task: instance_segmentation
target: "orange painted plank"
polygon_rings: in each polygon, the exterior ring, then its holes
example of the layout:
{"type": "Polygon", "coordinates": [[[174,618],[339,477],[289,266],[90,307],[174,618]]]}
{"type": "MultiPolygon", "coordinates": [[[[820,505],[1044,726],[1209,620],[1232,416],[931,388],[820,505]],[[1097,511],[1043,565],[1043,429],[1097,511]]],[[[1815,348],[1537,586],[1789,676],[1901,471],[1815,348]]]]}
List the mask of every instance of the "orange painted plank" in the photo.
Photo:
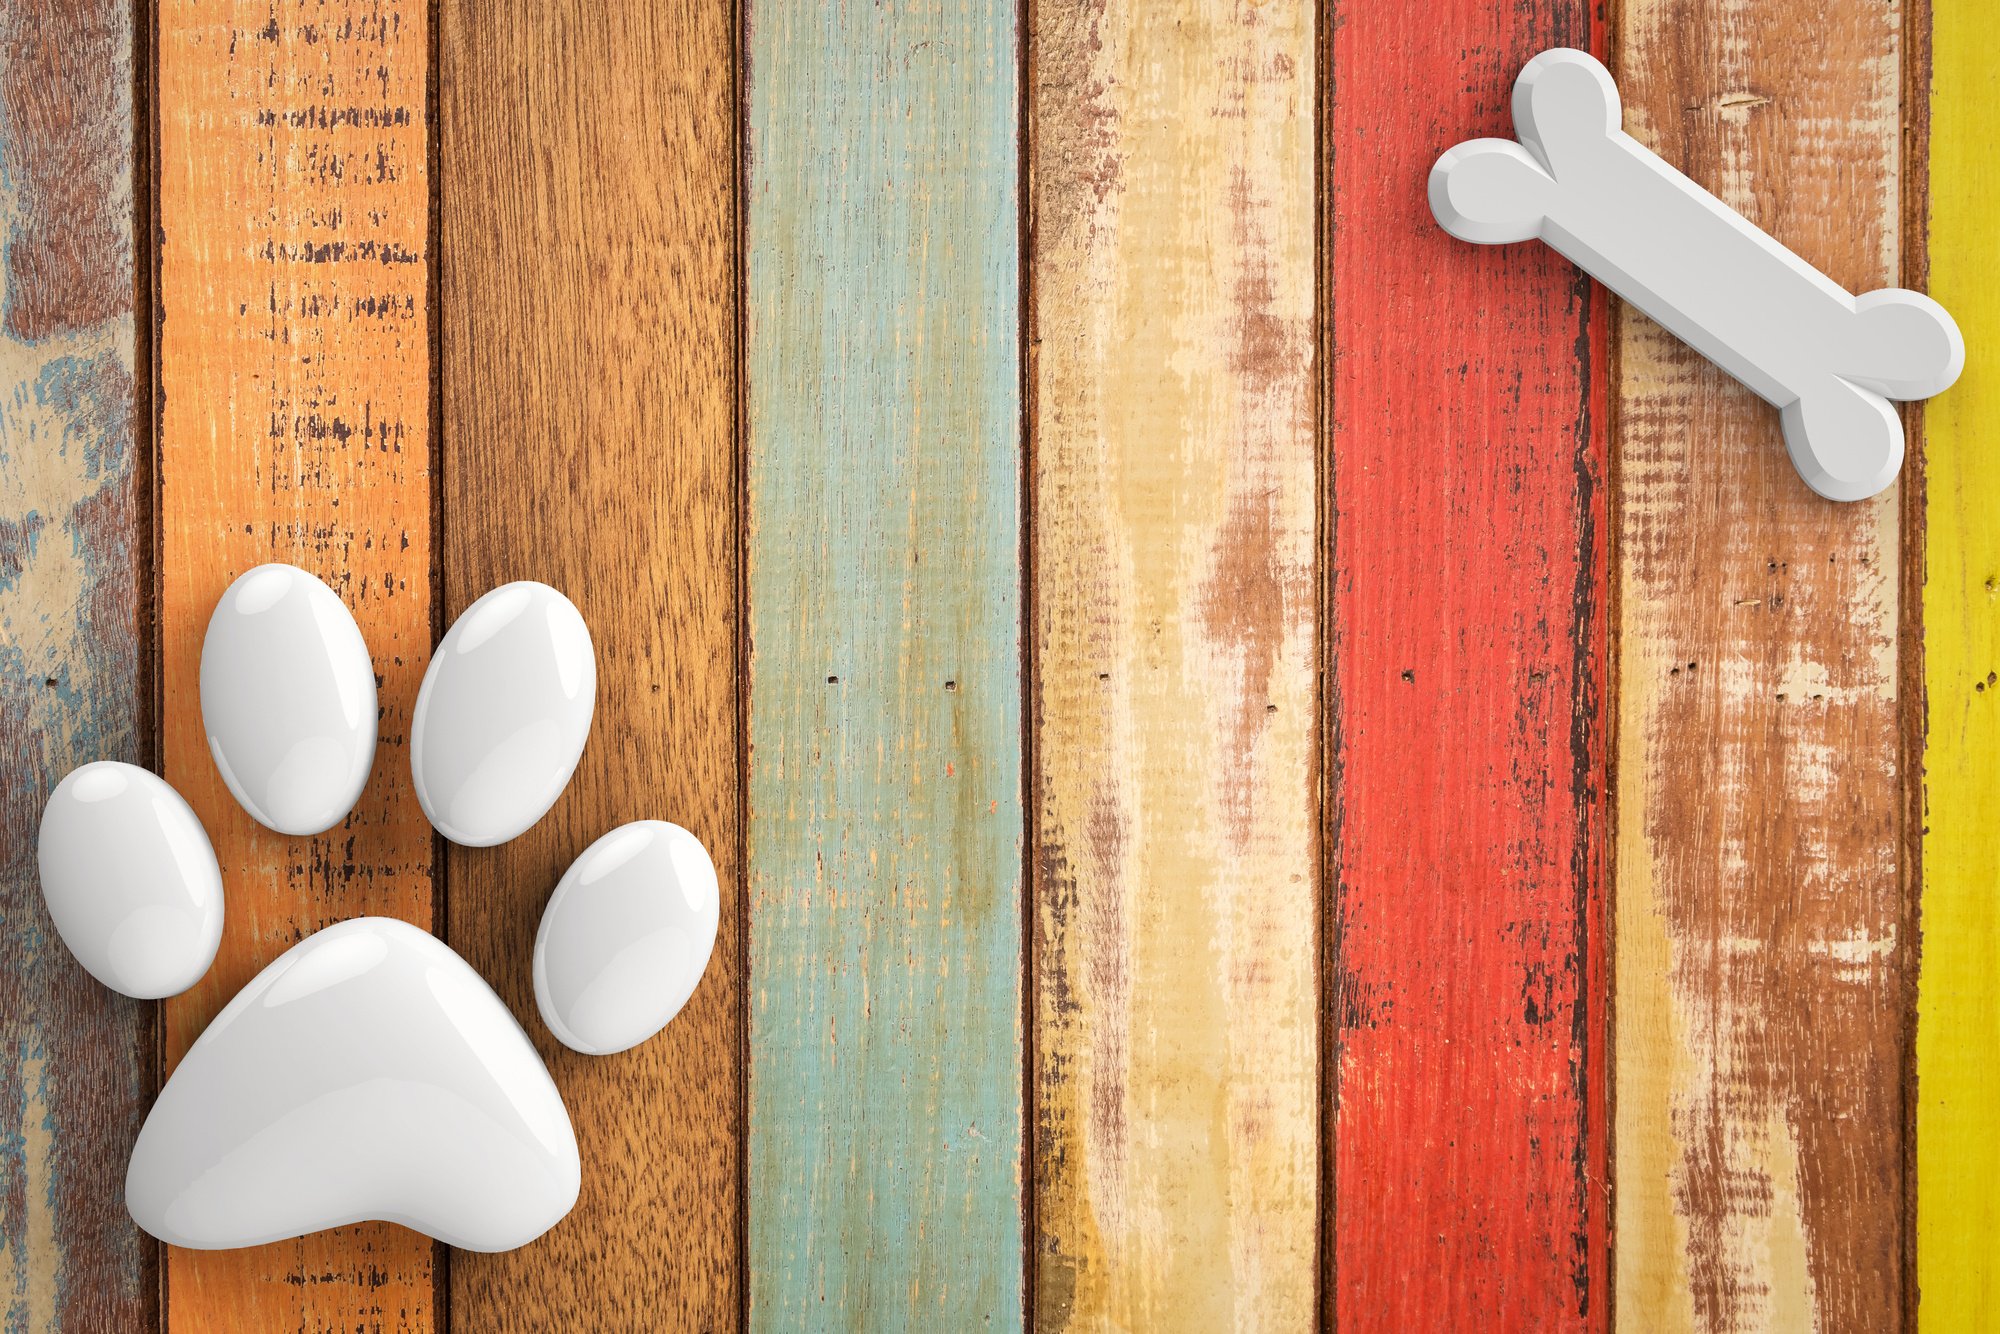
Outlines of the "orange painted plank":
{"type": "Polygon", "coordinates": [[[134,356],[143,321],[135,316],[135,220],[134,11],[128,0],[9,0],[0,6],[0,755],[6,756],[0,784],[0,1329],[142,1330],[157,1323],[157,1248],[132,1223],[123,1205],[124,1160],[150,1096],[157,1034],[153,1007],[117,995],[91,978],[62,945],[43,906],[36,863],[37,830],[46,796],[70,769],[96,759],[152,763],[148,432],[134,356]]]}
{"type": "MultiPolygon", "coordinates": [[[[165,774],[201,815],[223,867],[228,899],[223,943],[214,968],[194,990],[165,1003],[167,1057],[174,1061],[227,999],[263,965],[306,934],[336,920],[374,912],[432,925],[433,836],[408,788],[407,726],[432,634],[427,273],[426,6],[418,0],[162,0],[158,15],[160,394],[160,616],[165,774]],[[198,707],[198,658],[208,616],[227,585],[247,568],[271,560],[294,562],[326,580],[356,616],[380,679],[379,751],[369,786],[343,826],[311,839],[285,839],[259,827],[230,798],[207,752],[198,707]]],[[[168,1251],[167,1296],[171,1326],[184,1331],[353,1328],[428,1329],[434,1324],[434,1244],[415,1233],[378,1223],[238,1252],[168,1251]]]]}
{"type": "Polygon", "coordinates": [[[1034,709],[1036,1325],[1046,1330],[1306,1328],[1315,1311],[1319,1104],[1316,990],[1318,565],[1316,559],[1314,6],[1209,0],[1168,8],[1116,0],[1033,5],[1031,380],[1034,388],[1034,709]]]}
{"type": "Polygon", "coordinates": [[[440,63],[443,577],[452,616],[500,582],[533,578],[563,589],[594,634],[599,689],[590,742],[566,792],[537,826],[500,848],[449,850],[449,939],[507,1001],[547,1061],[573,1116],[584,1168],[576,1210],[543,1239],[513,1254],[452,1256],[452,1323],[467,1330],[731,1330],[742,1319],[741,1199],[744,1012],[738,835],[735,376],[735,89],[731,6],[714,0],[491,0],[441,11],[440,63]],[[613,826],[639,818],[670,819],[697,833],[713,857],[721,884],[721,925],[707,973],[687,1007],[658,1037],[613,1057],[583,1056],[558,1045],[535,1012],[529,959],[544,903],[570,861],[613,826]]]}
{"type": "MultiPolygon", "coordinates": [[[[1767,1329],[1886,1330],[1898,1327],[1904,1306],[1905,1130],[1903,1078],[1911,959],[1900,867],[1898,495],[1842,506],[1813,496],[1787,461],[1776,412],[1629,309],[1621,314],[1617,453],[1620,599],[1616,936],[1616,1308],[1622,1326],[1650,1331],[1767,1329]]],[[[1629,0],[1614,45],[1628,131],[1852,291],[1896,283],[1899,276],[1900,7],[1866,0],[1629,0]]]]}

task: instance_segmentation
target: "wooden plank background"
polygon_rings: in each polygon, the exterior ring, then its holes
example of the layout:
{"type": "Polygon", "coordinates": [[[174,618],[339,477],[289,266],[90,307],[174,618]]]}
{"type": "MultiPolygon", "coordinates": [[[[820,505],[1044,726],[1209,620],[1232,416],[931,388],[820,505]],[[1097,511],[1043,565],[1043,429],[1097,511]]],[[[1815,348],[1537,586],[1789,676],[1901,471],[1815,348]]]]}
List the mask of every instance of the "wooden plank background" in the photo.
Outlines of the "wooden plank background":
{"type": "Polygon", "coordinates": [[[1014,1327],[1022,1322],[1022,990],[1021,597],[1016,14],[1001,0],[951,0],[925,8],[755,0],[747,10],[747,323],[749,754],[747,827],[751,963],[749,1321],[759,1330],[822,1326],[878,1330],[1014,1327]]]}
{"type": "Polygon", "coordinates": [[[1033,7],[1032,276],[1034,671],[1036,1324],[1043,1329],[1285,1329],[1312,1323],[1316,1289],[1318,1050],[1315,953],[1317,690],[1313,6],[1198,3],[1170,9],[1106,0],[1033,7]]]}
{"type": "MultiPolygon", "coordinates": [[[[1830,505],[1808,492],[1787,460],[1774,411],[1629,310],[1621,316],[1618,434],[1620,573],[1616,971],[1617,1308],[1655,1329],[1894,1329],[1903,1311],[1905,989],[1910,958],[1898,868],[1898,501],[1894,492],[1856,505],[1830,505]]],[[[1735,0],[1630,0],[1615,43],[1627,130],[1853,292],[1898,279],[1899,8],[1871,2],[1745,4],[1735,0]],[[1812,40],[1775,39],[1789,25],[1812,40]]]]}
{"type": "Polygon", "coordinates": [[[152,656],[148,632],[151,470],[143,446],[135,316],[135,211],[144,197],[133,96],[141,37],[121,0],[0,5],[0,757],[0,1125],[0,1328],[140,1329],[155,1320],[157,1247],[133,1226],[123,1206],[123,1146],[136,1135],[154,1073],[155,1007],[118,996],[93,980],[61,947],[41,901],[34,843],[44,800],[70,768],[103,758],[152,763],[152,656]]]}
{"type": "Polygon", "coordinates": [[[1960,384],[1923,409],[1925,518],[1921,615],[1927,733],[1923,752],[1922,949],[1916,1052],[1916,1271],[1923,1331],[1985,1330],[2000,1322],[2000,980],[2000,784],[1994,778],[2000,751],[2000,473],[1994,422],[2000,422],[2000,382],[1990,350],[2000,345],[2000,169],[1992,150],[2000,100],[1992,56],[2000,41],[2000,11],[1974,0],[1932,0],[1928,157],[1928,290],[1954,313],[1971,352],[1960,384]]]}
{"type": "Polygon", "coordinates": [[[952,0],[898,7],[771,1],[408,0],[17,0],[0,11],[0,750],[0,1309],[7,1329],[989,1328],[1982,1329],[2000,1308],[2000,1014],[1993,761],[2000,623],[1982,348],[2000,329],[1994,298],[1993,19],[1973,0],[1544,0],[1521,5],[952,0]],[[507,1256],[451,1255],[411,1232],[373,1225],[231,1254],[158,1253],[122,1210],[124,1157],[157,1078],[238,984],[312,928],[371,911],[436,927],[490,979],[536,1039],[573,1111],[586,1163],[581,1204],[545,1241],[507,1256]],[[1469,248],[1434,228],[1421,183],[1437,151],[1475,133],[1511,133],[1506,98],[1522,62],[1555,43],[1615,53],[1629,130],[1850,288],[1929,282],[1972,346],[1966,380],[1919,413],[1905,493],[1840,507],[1807,494],[1784,458],[1774,413],[1541,247],[1469,248]],[[446,852],[407,797],[406,718],[435,635],[487,587],[524,576],[563,586],[597,634],[600,706],[585,762],[552,816],[511,846],[446,852]],[[234,807],[205,754],[193,684],[206,617],[233,576],[275,558],[321,573],[356,613],[383,681],[374,781],[344,829],[280,840],[234,807]],[[69,767],[104,756],[157,764],[201,812],[229,877],[226,942],[208,979],[159,1009],[111,997],[53,946],[30,855],[42,800],[69,767]],[[528,957],[542,902],[569,859],[613,824],[648,815],[689,824],[714,853],[725,894],[716,958],[692,1005],[659,1040],[612,1059],[561,1050],[531,1012],[528,957]]]}
{"type": "Polygon", "coordinates": [[[1326,1126],[1331,1175],[1326,1324],[1354,1330],[1603,1328],[1606,1310],[1602,829],[1604,825],[1606,303],[1601,291],[1544,246],[1467,247],[1436,228],[1420,185],[1441,149],[1479,133],[1511,134],[1508,92],[1526,59],[1554,44],[1602,51],[1605,33],[1587,4],[1569,0],[1505,7],[1465,0],[1417,9],[1359,2],[1338,6],[1330,52],[1326,208],[1330,492],[1328,1014],[1332,1088],[1326,1126]]]}
{"type": "Polygon", "coordinates": [[[533,830],[496,849],[449,849],[449,939],[508,1002],[548,1063],[569,1106],[585,1168],[577,1209],[537,1245],[503,1255],[453,1255],[451,1321],[464,1329],[719,1329],[734,1325],[740,1304],[742,966],[739,931],[734,390],[735,170],[731,24],[724,4],[644,0],[493,0],[442,9],[440,43],[443,583],[452,616],[497,584],[530,577],[560,588],[579,606],[595,640],[599,689],[590,743],[565,795],[533,830]],[[663,1035],[616,1057],[580,1056],[555,1042],[535,1012],[529,963],[543,905],[570,860],[612,827],[638,818],[667,818],[695,832],[712,854],[722,887],[721,927],[708,973],[688,1006],[663,1035]]]}
{"type": "MultiPolygon", "coordinates": [[[[191,991],[163,1003],[166,1057],[174,1062],[223,1004],[266,963],[307,934],[341,919],[375,913],[433,926],[433,835],[408,791],[407,724],[432,636],[426,105],[428,30],[421,0],[164,0],[157,11],[160,259],[159,525],[164,774],[201,816],[224,871],[228,902],[217,964],[191,991]],[[295,563],[324,579],[350,609],[369,645],[379,683],[379,747],[369,785],[343,825],[311,839],[287,839],[258,826],[229,796],[209,755],[198,708],[198,661],[208,617],[230,581],[267,560],[295,563]]],[[[239,1252],[167,1251],[166,1308],[174,1330],[370,1327],[428,1330],[435,1320],[436,1246],[409,1230],[373,1223],[239,1252]]]]}

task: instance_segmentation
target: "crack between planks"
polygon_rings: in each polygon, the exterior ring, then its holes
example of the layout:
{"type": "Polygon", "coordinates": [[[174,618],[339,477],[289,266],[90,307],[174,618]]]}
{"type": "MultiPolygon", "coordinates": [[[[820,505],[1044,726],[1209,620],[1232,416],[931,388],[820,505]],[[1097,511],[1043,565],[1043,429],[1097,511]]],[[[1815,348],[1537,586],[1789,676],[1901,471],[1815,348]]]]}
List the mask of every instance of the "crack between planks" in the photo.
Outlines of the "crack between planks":
{"type": "Polygon", "coordinates": [[[735,601],[732,630],[735,678],[733,718],[736,792],[734,827],[737,896],[736,973],[740,992],[736,1009],[736,1097],[737,1189],[735,1265],[738,1329],[748,1334],[751,1314],[750,1226],[751,1076],[751,874],[749,844],[751,633],[749,585],[749,505],[748,338],[749,294],[748,251],[750,72],[748,58],[752,0],[731,0],[732,137],[732,354],[731,358],[732,520],[735,601]]]}
{"type": "MultiPolygon", "coordinates": [[[[156,186],[161,171],[158,113],[158,13],[150,0],[132,0],[134,306],[134,414],[136,475],[132,485],[139,528],[134,546],[140,553],[138,627],[142,699],[137,733],[142,750],[138,762],[164,778],[164,654],[161,625],[163,551],[162,450],[165,401],[160,372],[161,274],[164,234],[156,186]]],[[[144,1002],[149,1022],[137,1038],[142,1050],[142,1081],[155,1097],[165,1082],[167,1030],[164,1001],[144,1002]]],[[[169,1328],[168,1264],[160,1243],[141,1232],[141,1247],[154,1295],[153,1326],[163,1332],[169,1328]]]]}
{"type": "MultiPolygon", "coordinates": [[[[427,378],[428,400],[430,644],[433,651],[442,638],[447,622],[445,539],[443,338],[445,325],[442,297],[442,211],[443,195],[441,140],[442,15],[439,0],[425,0],[426,18],[426,255],[427,351],[430,361],[427,378]]],[[[431,907],[433,932],[448,943],[448,856],[445,838],[433,828],[431,842],[431,907]]],[[[440,1241],[433,1244],[433,1329],[450,1331],[452,1248],[440,1241]]]]}
{"type": "MultiPolygon", "coordinates": [[[[1927,459],[1924,444],[1924,404],[1916,401],[1903,407],[1909,445],[1899,495],[1898,722],[1898,853],[1901,939],[1908,942],[1902,967],[1901,1106],[1902,1221],[1901,1226],[1902,1323],[1906,1329],[1917,1329],[1920,1306],[1917,1218],[1917,1054],[1922,948],[1921,894],[1923,881],[1924,777],[1928,716],[1923,612],[1927,553],[1927,459]]],[[[1899,284],[1920,292],[1928,286],[1929,137],[1930,130],[1931,0],[1907,0],[1902,13],[1900,77],[1899,284]]]]}

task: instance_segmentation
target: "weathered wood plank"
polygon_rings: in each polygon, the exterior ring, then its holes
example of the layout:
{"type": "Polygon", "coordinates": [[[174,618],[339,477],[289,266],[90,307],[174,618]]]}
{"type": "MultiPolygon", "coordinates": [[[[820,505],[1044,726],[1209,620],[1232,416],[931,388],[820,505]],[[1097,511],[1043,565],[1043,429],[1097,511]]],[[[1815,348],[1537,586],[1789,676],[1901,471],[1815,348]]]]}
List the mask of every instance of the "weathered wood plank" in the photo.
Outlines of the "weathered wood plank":
{"type": "Polygon", "coordinates": [[[1470,0],[1418,8],[1355,2],[1336,5],[1328,89],[1328,404],[1332,482],[1330,631],[1332,884],[1328,888],[1336,1091],[1328,1119],[1332,1235],[1326,1275],[1328,1322],[1346,1330],[1603,1328],[1606,1314],[1603,901],[1605,596],[1606,302],[1589,280],[1541,245],[1488,249],[1452,241],[1432,221],[1421,184],[1441,149],[1475,134],[1512,135],[1508,94],[1525,60],[1554,44],[1602,51],[1605,34],[1587,0],[1497,6],[1470,0]]]}
{"type": "Polygon", "coordinates": [[[1315,6],[1206,0],[1169,11],[1119,0],[1039,1],[1033,11],[1032,251],[1035,517],[1034,683],[1037,1326],[1049,1329],[1273,1329],[1309,1327],[1315,1315],[1317,1207],[1317,630],[1315,362],[1315,6]]]}
{"type": "Polygon", "coordinates": [[[1992,57],[2000,45],[2000,11],[1977,0],[1931,0],[1928,166],[1928,290],[1952,311],[1972,352],[1959,385],[1924,406],[1925,512],[1922,601],[1926,730],[1923,754],[1922,967],[1918,992],[1916,1118],[1916,1272],[1919,1325],[1925,1331],[1978,1331],[2000,1325],[2000,1054],[2000,742],[2000,448],[2000,377],[1991,358],[2000,344],[2000,167],[1992,148],[2000,104],[1992,57]]]}
{"type": "MultiPolygon", "coordinates": [[[[201,815],[223,867],[229,899],[217,964],[194,990],[165,1003],[167,1057],[174,1060],[253,972],[306,934],[336,920],[374,912],[432,925],[433,837],[408,789],[406,726],[432,641],[427,270],[426,5],[417,0],[163,0],[158,12],[160,289],[160,574],[165,773],[201,815]],[[197,703],[200,647],[208,616],[230,580],[269,559],[296,563],[325,579],[357,617],[380,680],[380,743],[370,784],[344,825],[314,839],[286,839],[260,827],[231,800],[207,751],[197,703]]],[[[434,1247],[425,1237],[387,1225],[366,1225],[241,1252],[168,1251],[169,1323],[184,1331],[357,1328],[428,1329],[433,1325],[434,1247]]]]}
{"type": "Polygon", "coordinates": [[[1022,866],[1016,9],[1004,0],[958,0],[918,7],[752,0],[748,10],[747,372],[750,674],[749,871],[752,958],[749,1270],[753,1327],[917,1330],[1018,1327],[1022,1318],[1022,866]]]}
{"type": "MultiPolygon", "coordinates": [[[[1619,490],[1620,582],[1616,955],[1617,1313],[1631,1329],[1894,1329],[1903,1310],[1905,960],[1898,867],[1898,496],[1845,506],[1814,497],[1787,462],[1775,412],[1639,315],[1620,314],[1619,490]]],[[[1630,0],[1615,43],[1627,130],[1853,291],[1898,280],[1899,5],[1868,0],[1630,0]]]]}
{"type": "Polygon", "coordinates": [[[11,0],[0,8],[0,756],[0,1099],[0,1328],[142,1330],[157,1325],[157,1248],[134,1227],[122,1204],[125,1155],[143,1115],[152,1080],[156,1027],[153,1007],[117,996],[86,974],[61,945],[41,903],[35,837],[45,797],[72,767],[98,759],[152,763],[150,656],[145,629],[150,573],[145,419],[135,399],[135,37],[132,5],[114,0],[11,0]]]}
{"type": "Polygon", "coordinates": [[[494,984],[535,1040],[568,1101],[584,1162],[583,1192],[574,1213],[547,1237],[518,1253],[452,1257],[452,1324],[468,1329],[734,1329],[741,1317],[740,1203],[743,1009],[738,848],[735,365],[735,94],[731,6],[711,0],[495,0],[443,9],[440,38],[441,308],[443,347],[444,584],[453,616],[494,585],[531,577],[562,589],[580,608],[596,640],[599,690],[592,739],[566,794],[537,826],[509,845],[449,851],[449,940],[494,984]],[[722,883],[721,928],[707,974],[689,1005],[659,1037],[616,1057],[585,1057],[559,1046],[536,1015],[529,962],[542,907],[567,864],[604,831],[637,818],[668,818],[696,832],[712,854],[722,883]]]}

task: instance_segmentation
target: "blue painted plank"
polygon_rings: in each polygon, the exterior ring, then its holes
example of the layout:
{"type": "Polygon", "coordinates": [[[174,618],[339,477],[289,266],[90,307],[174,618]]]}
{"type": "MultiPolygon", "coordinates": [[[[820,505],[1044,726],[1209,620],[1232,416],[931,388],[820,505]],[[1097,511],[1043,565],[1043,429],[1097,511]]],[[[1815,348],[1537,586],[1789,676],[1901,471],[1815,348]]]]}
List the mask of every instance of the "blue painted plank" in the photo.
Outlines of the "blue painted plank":
{"type": "Polygon", "coordinates": [[[40,897],[35,836],[46,795],[70,768],[97,759],[149,762],[142,615],[145,600],[140,451],[136,412],[133,234],[133,7],[122,0],[9,0],[0,7],[0,745],[5,777],[0,779],[0,1329],[141,1330],[157,1323],[157,1255],[123,1208],[124,1163],[151,1088],[154,1007],[113,994],[86,974],[57,939],[40,897]]]}
{"type": "Polygon", "coordinates": [[[748,867],[751,974],[749,1201],[750,1322],[754,1329],[1019,1327],[1022,1317],[1022,862],[1016,12],[1000,0],[904,7],[800,0],[751,0],[748,16],[749,143],[747,328],[749,683],[748,867]]]}

